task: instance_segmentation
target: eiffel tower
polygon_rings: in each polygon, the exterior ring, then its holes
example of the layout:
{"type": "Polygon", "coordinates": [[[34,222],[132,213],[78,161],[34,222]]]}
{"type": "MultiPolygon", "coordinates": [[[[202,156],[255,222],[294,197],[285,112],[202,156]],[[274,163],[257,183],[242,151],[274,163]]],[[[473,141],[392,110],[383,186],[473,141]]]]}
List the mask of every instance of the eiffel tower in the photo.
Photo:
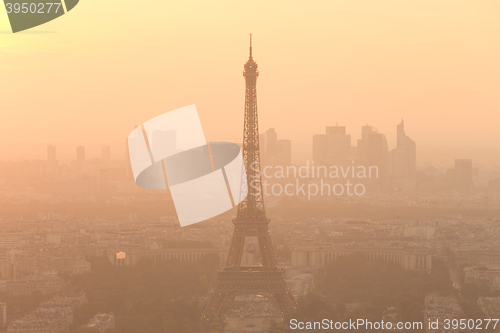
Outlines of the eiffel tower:
{"type": "MultiPolygon", "coordinates": [[[[274,300],[285,318],[291,315],[297,311],[296,303],[285,282],[283,269],[278,266],[268,228],[270,221],[266,216],[262,186],[260,167],[259,137],[256,86],[257,78],[259,74],[257,64],[252,57],[252,35],[250,35],[250,55],[248,60],[245,64],[243,73],[246,83],[244,124],[243,157],[246,170],[246,179],[242,181],[248,190],[248,196],[239,204],[236,218],[232,221],[234,225],[234,231],[226,263],[217,273],[217,281],[214,286],[214,293],[208,303],[202,315],[201,322],[211,322],[219,319],[222,306],[232,300],[238,295],[249,294],[261,294],[269,296],[274,300]],[[262,266],[242,266],[242,259],[245,249],[245,240],[249,237],[257,239],[262,261],[262,266]]],[[[255,244],[249,243],[246,250],[257,250],[255,244]]]]}

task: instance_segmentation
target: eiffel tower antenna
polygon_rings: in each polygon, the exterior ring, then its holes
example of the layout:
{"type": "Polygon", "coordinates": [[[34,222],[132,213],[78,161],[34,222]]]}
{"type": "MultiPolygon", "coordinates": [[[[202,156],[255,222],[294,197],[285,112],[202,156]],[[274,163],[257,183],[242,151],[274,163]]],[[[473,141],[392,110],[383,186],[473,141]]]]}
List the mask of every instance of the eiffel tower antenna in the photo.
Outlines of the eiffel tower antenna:
{"type": "Polygon", "coordinates": [[[238,206],[237,217],[233,220],[234,231],[226,263],[217,274],[217,281],[214,288],[214,292],[202,315],[201,322],[210,322],[219,319],[222,306],[239,294],[252,294],[263,293],[271,296],[284,316],[289,316],[297,311],[297,305],[286,284],[284,277],[284,271],[278,265],[268,227],[270,221],[266,216],[260,168],[260,157],[256,82],[259,75],[258,67],[252,56],[252,37],[250,33],[250,53],[249,58],[245,64],[243,74],[246,83],[242,154],[246,171],[246,178],[242,182],[248,189],[248,195],[238,206]],[[258,248],[262,258],[262,266],[242,266],[242,259],[245,249],[245,240],[249,237],[258,240],[258,247],[251,243],[249,249],[258,248]]]}
{"type": "Polygon", "coordinates": [[[250,35],[250,49],[249,47],[250,53],[250,59],[252,59],[252,34],[248,34],[250,35]]]}

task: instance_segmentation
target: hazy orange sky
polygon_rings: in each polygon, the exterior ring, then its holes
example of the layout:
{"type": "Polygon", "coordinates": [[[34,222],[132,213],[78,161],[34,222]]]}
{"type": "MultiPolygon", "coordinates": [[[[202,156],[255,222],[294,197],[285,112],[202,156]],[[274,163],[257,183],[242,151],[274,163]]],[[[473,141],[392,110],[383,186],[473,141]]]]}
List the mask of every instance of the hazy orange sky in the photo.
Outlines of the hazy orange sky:
{"type": "Polygon", "coordinates": [[[314,134],[323,132],[326,125],[345,125],[355,141],[359,137],[361,126],[369,123],[387,135],[390,149],[394,147],[396,124],[404,117],[407,132],[416,142],[420,150],[431,149],[442,151],[452,148],[456,157],[468,157],[482,147],[487,157],[500,156],[500,0],[391,0],[239,1],[160,1],[82,0],[75,9],[58,19],[26,32],[11,34],[4,8],[0,6],[0,97],[2,118],[0,124],[0,159],[45,158],[47,144],[56,144],[59,158],[74,158],[76,145],[86,145],[88,157],[99,156],[101,144],[113,145],[113,157],[124,158],[125,139],[134,126],[164,112],[196,103],[207,140],[240,141],[242,134],[244,92],[243,65],[248,57],[248,33],[254,33],[254,56],[259,65],[258,96],[261,131],[274,126],[280,138],[292,139],[296,154],[307,154],[314,134]]]}

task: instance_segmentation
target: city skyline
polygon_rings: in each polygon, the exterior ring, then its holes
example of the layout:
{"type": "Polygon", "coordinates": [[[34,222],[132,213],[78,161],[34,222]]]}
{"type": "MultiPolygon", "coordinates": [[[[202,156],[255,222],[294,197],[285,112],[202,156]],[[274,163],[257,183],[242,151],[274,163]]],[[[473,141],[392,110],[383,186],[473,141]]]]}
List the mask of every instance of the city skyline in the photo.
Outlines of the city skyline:
{"type": "MultiPolygon", "coordinates": [[[[79,4],[78,11],[45,24],[41,33],[4,34],[0,43],[2,107],[6,111],[0,125],[0,147],[3,159],[31,158],[39,156],[47,144],[59,145],[61,158],[66,150],[60,143],[88,146],[92,144],[120,144],[130,130],[130,125],[184,105],[196,104],[200,110],[200,119],[206,125],[207,141],[231,141],[240,138],[241,121],[238,117],[243,106],[235,72],[240,70],[239,60],[246,52],[245,35],[254,33],[260,65],[265,72],[260,81],[261,128],[275,128],[299,147],[309,145],[310,137],[325,124],[341,123],[351,129],[369,123],[390,138],[396,122],[403,117],[407,122],[407,130],[422,148],[436,146],[443,151],[451,147],[465,158],[469,151],[482,150],[482,159],[489,160],[500,151],[496,125],[500,120],[498,92],[500,46],[498,34],[500,24],[497,19],[500,5],[497,1],[439,3],[423,0],[416,4],[390,0],[380,3],[362,0],[358,3],[321,1],[310,7],[296,2],[254,2],[251,9],[231,1],[222,1],[211,5],[198,1],[191,5],[159,3],[153,16],[137,13],[134,4],[99,4],[101,11],[95,12],[91,6],[79,4]],[[98,28],[111,12],[117,17],[133,16],[142,24],[121,25],[121,30],[98,28]],[[237,22],[233,19],[246,9],[262,18],[255,23],[249,15],[237,22]],[[87,26],[88,15],[95,16],[96,26],[87,26]],[[167,30],[157,29],[157,23],[169,21],[167,30]],[[178,19],[189,14],[190,21],[178,19]],[[31,69],[40,75],[31,76],[31,69]]],[[[5,20],[0,20],[0,30],[7,30],[5,20]]]]}
{"type": "MultiPolygon", "coordinates": [[[[117,160],[128,160],[127,149],[123,144],[103,144],[95,143],[88,145],[79,145],[65,144],[55,145],[51,144],[44,146],[47,152],[43,155],[39,152],[31,158],[24,157],[9,159],[0,159],[0,161],[33,160],[50,160],[49,155],[55,156],[55,150],[57,146],[57,162],[67,163],[75,160],[75,147],[91,147],[90,154],[86,155],[89,160],[103,159],[104,150],[108,159],[117,160]],[[60,155],[61,147],[67,148],[60,155]],[[58,157],[62,154],[62,158],[58,157]]],[[[486,160],[481,158],[482,151],[475,150],[474,147],[470,147],[468,152],[465,151],[461,152],[454,149],[437,148],[433,151],[429,150],[429,146],[422,145],[419,141],[418,149],[417,168],[424,168],[429,166],[444,167],[450,167],[454,165],[455,159],[472,159],[478,164],[485,166],[486,162],[490,167],[497,164],[495,159],[486,160]],[[435,157],[441,156],[442,160],[439,159],[433,160],[432,153],[436,154],[435,157]]],[[[293,141],[285,138],[280,134],[278,141],[275,137],[274,144],[281,145],[287,152],[281,152],[282,157],[278,160],[290,160],[292,164],[304,164],[305,162],[314,160],[314,141],[318,134],[316,133],[311,136],[310,141],[306,143],[293,141]]],[[[391,134],[381,133],[388,143],[387,146],[389,151],[397,150],[400,137],[400,126],[405,123],[403,118],[400,124],[394,127],[398,130],[388,132],[391,134]]],[[[374,131],[379,132],[375,126],[365,125],[360,126],[359,133],[362,135],[356,136],[357,131],[351,131],[345,126],[341,126],[337,123],[336,125],[327,125],[326,128],[342,128],[346,131],[349,131],[350,142],[352,142],[352,147],[355,147],[357,142],[362,139],[363,128],[372,128],[374,131]]],[[[261,153],[264,164],[272,161],[267,161],[267,137],[270,131],[274,131],[274,135],[276,135],[276,128],[272,127],[266,130],[262,130],[260,134],[263,147],[261,153]]],[[[277,154],[280,147],[276,146],[273,154],[277,154]]],[[[241,144],[241,140],[233,140],[232,143],[241,144]]],[[[287,165],[290,163],[278,163],[282,165],[287,165]]],[[[410,137],[414,138],[413,131],[410,137]]]]}
{"type": "MultiPolygon", "coordinates": [[[[500,147],[491,140],[485,143],[471,143],[459,144],[460,140],[451,144],[444,135],[443,140],[427,140],[418,135],[419,131],[415,131],[410,123],[410,130],[412,138],[419,142],[418,153],[423,157],[417,160],[417,167],[423,167],[431,165],[442,167],[453,165],[455,158],[471,158],[481,164],[498,165],[500,161],[500,147]]],[[[75,147],[84,146],[88,148],[87,154],[88,160],[102,157],[102,147],[108,147],[112,150],[111,159],[126,159],[126,151],[122,143],[114,142],[91,142],[83,143],[79,141],[74,143],[51,141],[47,143],[39,142],[35,144],[19,143],[11,144],[16,153],[0,155],[0,161],[31,160],[41,160],[46,159],[46,150],[48,146],[58,146],[57,154],[60,161],[69,161],[74,160],[75,147]],[[16,149],[21,147],[27,148],[26,150],[16,149]]],[[[318,132],[311,132],[309,139],[305,141],[292,140],[286,137],[293,144],[295,152],[291,162],[297,165],[313,158],[313,138],[318,132]]],[[[398,122],[394,121],[391,129],[386,132],[380,132],[387,137],[388,147],[392,149],[397,147],[397,133],[395,129],[398,122]]],[[[378,126],[367,123],[359,122],[358,126],[352,127],[359,129],[349,132],[354,143],[362,137],[362,126],[370,126],[378,130],[378,126]]],[[[241,143],[241,138],[231,137],[219,137],[216,141],[226,141],[236,143],[241,143]]],[[[285,132],[278,126],[270,126],[281,133],[285,132]]],[[[333,121],[329,126],[335,126],[333,121]]],[[[263,130],[261,134],[266,134],[263,130]]]]}

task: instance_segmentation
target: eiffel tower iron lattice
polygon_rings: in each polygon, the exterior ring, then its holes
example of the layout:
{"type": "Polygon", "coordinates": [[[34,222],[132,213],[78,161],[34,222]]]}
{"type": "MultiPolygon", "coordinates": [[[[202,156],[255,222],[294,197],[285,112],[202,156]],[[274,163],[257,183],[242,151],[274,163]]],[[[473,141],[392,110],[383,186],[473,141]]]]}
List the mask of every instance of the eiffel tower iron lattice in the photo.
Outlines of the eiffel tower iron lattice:
{"type": "Polygon", "coordinates": [[[248,60],[245,64],[243,73],[246,83],[244,125],[243,152],[244,163],[246,170],[246,178],[241,182],[248,188],[248,196],[239,204],[236,218],[232,221],[234,225],[234,231],[226,263],[217,273],[217,280],[214,286],[214,291],[202,315],[201,322],[211,322],[218,319],[221,313],[221,308],[239,294],[252,294],[261,293],[272,297],[285,318],[297,312],[297,305],[286,284],[283,269],[278,266],[268,228],[270,220],[266,217],[260,169],[259,135],[258,122],[256,82],[259,74],[257,64],[252,57],[252,35],[250,35],[250,55],[248,60]],[[242,266],[242,258],[245,248],[245,241],[248,236],[257,239],[262,260],[262,266],[242,266]]]}

